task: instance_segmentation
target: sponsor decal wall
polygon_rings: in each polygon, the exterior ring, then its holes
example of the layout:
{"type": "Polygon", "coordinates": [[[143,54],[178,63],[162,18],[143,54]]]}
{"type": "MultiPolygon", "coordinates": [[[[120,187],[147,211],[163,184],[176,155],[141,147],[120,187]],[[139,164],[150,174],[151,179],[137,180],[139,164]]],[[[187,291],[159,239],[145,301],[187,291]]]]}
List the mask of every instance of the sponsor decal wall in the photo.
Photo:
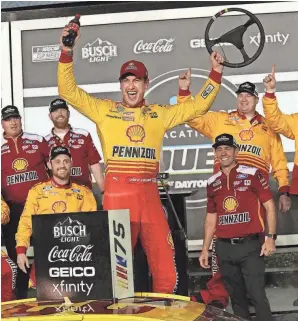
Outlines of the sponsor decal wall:
{"type": "MultiPolygon", "coordinates": [[[[223,8],[214,7],[174,10],[145,12],[141,14],[133,13],[85,16],[81,18],[81,39],[77,46],[74,59],[76,79],[80,87],[100,98],[122,99],[118,80],[120,67],[125,61],[133,59],[143,61],[149,70],[150,87],[146,95],[147,103],[175,104],[177,100],[179,74],[188,68],[192,68],[192,79],[191,90],[194,95],[198,92],[207,78],[210,68],[209,55],[205,47],[204,34],[206,26],[211,16],[223,8]]],[[[49,19],[47,26],[40,20],[12,22],[12,40],[14,45],[13,58],[14,98],[17,105],[23,109],[25,127],[27,131],[47,135],[50,131],[52,125],[48,117],[48,106],[50,101],[57,97],[57,63],[59,56],[59,49],[57,45],[61,29],[73,17],[49,19]],[[43,120],[36,123],[36,119],[43,120]]],[[[239,84],[247,80],[256,83],[260,96],[260,102],[264,91],[262,83],[265,74],[270,72],[273,63],[277,64],[278,98],[281,110],[287,113],[297,112],[294,102],[298,103],[298,70],[293,58],[298,42],[295,32],[298,10],[297,3],[272,3],[269,9],[267,4],[242,5],[242,7],[256,14],[263,24],[266,35],[266,43],[262,54],[254,63],[244,68],[236,69],[225,68],[221,90],[212,108],[213,111],[223,110],[228,111],[235,109],[235,90],[239,84]]],[[[213,151],[209,140],[185,124],[168,131],[164,137],[163,157],[165,171],[170,173],[169,186],[174,190],[192,191],[197,190],[196,194],[187,199],[187,218],[188,236],[190,240],[200,240],[202,236],[203,222],[206,211],[206,191],[207,179],[211,176],[213,165],[213,151]]],[[[214,38],[235,27],[246,22],[248,18],[241,15],[230,15],[218,18],[211,30],[210,37],[214,38]]],[[[279,234],[294,234],[298,227],[297,215],[298,205],[294,199],[292,209],[286,216],[279,213],[279,234]]],[[[71,114],[71,126],[89,130],[99,151],[101,146],[93,123],[72,109],[71,114]]],[[[260,34],[254,24],[245,34],[244,43],[249,57],[257,50],[260,42],[260,34]]],[[[232,62],[241,61],[241,54],[228,44],[216,47],[218,51],[225,54],[232,62]]],[[[290,171],[292,171],[294,155],[294,142],[282,137],[290,171]]],[[[128,136],[132,140],[142,138],[141,128],[131,126],[128,130],[128,136]]],[[[259,154],[261,146],[243,145],[241,149],[248,148],[252,154],[259,154]]],[[[248,143],[251,133],[243,131],[242,136],[244,143],[248,143]]],[[[270,183],[277,199],[277,185],[272,179],[270,183]]],[[[259,102],[258,109],[262,114],[262,106],[259,102]]]]}

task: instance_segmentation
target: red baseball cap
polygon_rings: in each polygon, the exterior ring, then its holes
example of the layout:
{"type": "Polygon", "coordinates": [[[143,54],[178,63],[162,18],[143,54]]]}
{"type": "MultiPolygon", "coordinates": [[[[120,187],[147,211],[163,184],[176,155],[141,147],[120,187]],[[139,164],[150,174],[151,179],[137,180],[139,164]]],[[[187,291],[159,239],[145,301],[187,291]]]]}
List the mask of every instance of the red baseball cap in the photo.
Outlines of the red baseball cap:
{"type": "Polygon", "coordinates": [[[120,70],[120,76],[119,80],[120,80],[127,74],[132,74],[136,76],[138,78],[146,78],[148,77],[148,73],[147,69],[143,63],[139,61],[134,60],[130,60],[130,61],[125,62],[122,66],[120,70]]]}

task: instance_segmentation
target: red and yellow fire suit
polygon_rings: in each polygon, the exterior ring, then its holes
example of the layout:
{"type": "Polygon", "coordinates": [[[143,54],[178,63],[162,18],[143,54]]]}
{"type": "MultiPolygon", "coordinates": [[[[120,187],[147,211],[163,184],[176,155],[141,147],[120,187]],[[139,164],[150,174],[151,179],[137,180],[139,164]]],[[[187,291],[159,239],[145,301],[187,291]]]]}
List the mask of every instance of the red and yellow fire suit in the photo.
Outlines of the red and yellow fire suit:
{"type": "Polygon", "coordinates": [[[56,183],[53,178],[46,182],[37,184],[29,190],[27,200],[23,212],[21,216],[16,235],[16,244],[17,253],[25,253],[30,244],[30,238],[32,234],[32,222],[31,215],[62,213],[81,212],[96,211],[97,207],[95,199],[91,190],[85,186],[74,183],[73,182],[68,185],[64,185],[62,186],[56,183]]]}
{"type": "MultiPolygon", "coordinates": [[[[272,166],[272,173],[274,178],[278,181],[279,187],[279,192],[289,192],[289,180],[288,175],[287,160],[284,153],[282,143],[279,135],[274,132],[269,126],[265,118],[257,113],[255,117],[249,121],[245,116],[237,111],[227,112],[211,112],[187,122],[191,127],[210,139],[214,143],[216,137],[221,134],[226,133],[233,135],[239,147],[239,152],[237,156],[237,160],[239,164],[258,168],[263,174],[266,180],[269,180],[270,166],[272,166]]],[[[222,281],[216,265],[216,258],[214,257],[212,261],[213,277],[207,284],[207,290],[201,290],[200,292],[205,303],[210,303],[211,301],[218,300],[225,306],[227,305],[229,296],[222,281]]],[[[184,102],[191,99],[191,94],[189,90],[179,90],[178,102],[184,102]]],[[[214,168],[214,173],[218,172],[220,168],[218,160],[215,157],[214,168]]]]}
{"type": "MultiPolygon", "coordinates": [[[[8,257],[4,251],[1,251],[1,302],[10,301],[15,299],[14,291],[16,283],[17,267],[15,263],[8,257]]],[[[9,222],[10,218],[10,212],[8,206],[1,196],[1,224],[5,225],[9,222]]]]}
{"type": "Polygon", "coordinates": [[[266,93],[263,98],[263,107],[265,116],[268,123],[271,128],[275,131],[285,136],[290,139],[295,139],[295,151],[294,166],[292,176],[292,181],[290,189],[290,193],[293,194],[298,195],[298,113],[287,115],[281,112],[278,106],[277,100],[274,94],[270,93],[266,93]]]}
{"type": "MultiPolygon", "coordinates": [[[[269,126],[265,118],[257,113],[255,117],[249,121],[246,116],[237,111],[233,111],[229,113],[225,112],[209,112],[188,122],[191,127],[210,139],[214,142],[216,137],[221,134],[226,133],[233,135],[239,147],[239,152],[237,156],[237,160],[239,164],[255,167],[261,171],[267,180],[269,179],[270,167],[272,165],[272,176],[278,181],[279,187],[279,192],[289,192],[289,172],[287,166],[287,160],[284,153],[282,143],[279,135],[274,132],[269,126]]],[[[185,96],[181,96],[182,90],[177,101],[185,101],[191,98],[190,94],[185,96]]],[[[214,170],[215,174],[219,169],[219,162],[215,159],[214,170]]]]}
{"type": "MultiPolygon", "coordinates": [[[[53,178],[46,182],[37,184],[29,190],[27,200],[22,214],[20,220],[16,237],[16,249],[18,254],[26,252],[30,244],[30,238],[32,234],[32,215],[52,214],[56,213],[60,214],[63,213],[82,212],[97,211],[97,206],[96,201],[91,190],[88,187],[71,182],[69,185],[64,185],[62,186],[55,182],[53,178]]],[[[30,274],[29,287],[35,287],[36,282],[35,277],[35,268],[33,264],[30,274]]]]}
{"type": "Polygon", "coordinates": [[[142,105],[136,108],[129,108],[122,104],[108,99],[104,100],[91,96],[77,86],[74,76],[72,58],[62,52],[58,69],[58,87],[60,96],[96,124],[104,155],[106,170],[104,204],[104,209],[130,209],[132,245],[134,247],[139,235],[148,260],[149,265],[153,278],[153,292],[172,293],[175,288],[177,280],[174,259],[174,249],[171,235],[166,218],[161,206],[156,180],[159,164],[160,151],[164,135],[167,130],[200,115],[205,114],[212,104],[218,92],[221,74],[213,71],[200,92],[194,100],[174,106],[148,105],[142,105]]]}

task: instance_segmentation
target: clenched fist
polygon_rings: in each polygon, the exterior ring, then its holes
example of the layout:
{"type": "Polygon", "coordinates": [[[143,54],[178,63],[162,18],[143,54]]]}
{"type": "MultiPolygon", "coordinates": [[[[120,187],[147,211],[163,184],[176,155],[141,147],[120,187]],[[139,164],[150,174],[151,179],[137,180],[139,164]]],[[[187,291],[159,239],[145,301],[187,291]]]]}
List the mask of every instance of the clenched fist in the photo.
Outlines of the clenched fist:
{"type": "Polygon", "coordinates": [[[179,86],[179,89],[184,90],[189,90],[189,89],[191,82],[191,69],[189,68],[187,72],[182,72],[184,73],[180,74],[178,82],[179,86]]]}
{"type": "Polygon", "coordinates": [[[64,28],[60,37],[60,43],[62,50],[67,51],[71,51],[75,47],[79,40],[80,36],[80,29],[77,31],[77,35],[75,40],[74,45],[72,48],[64,46],[62,42],[62,39],[63,37],[68,35],[69,33],[70,28],[69,25],[66,25],[64,28]]]}
{"type": "Polygon", "coordinates": [[[212,69],[220,73],[224,72],[223,71],[224,65],[223,67],[224,58],[217,52],[215,51],[214,50],[210,56],[211,63],[212,67],[212,69]]]}

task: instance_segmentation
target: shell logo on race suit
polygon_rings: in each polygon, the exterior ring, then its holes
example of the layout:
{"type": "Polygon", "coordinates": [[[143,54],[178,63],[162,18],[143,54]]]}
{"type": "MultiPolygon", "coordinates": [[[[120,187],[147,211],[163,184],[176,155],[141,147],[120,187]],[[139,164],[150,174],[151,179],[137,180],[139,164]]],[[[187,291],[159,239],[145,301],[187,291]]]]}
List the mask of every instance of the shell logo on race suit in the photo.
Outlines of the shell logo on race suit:
{"type": "Polygon", "coordinates": [[[139,125],[133,125],[129,127],[128,127],[126,131],[126,134],[129,138],[131,142],[143,142],[143,141],[145,137],[145,131],[143,127],[139,125]]]}
{"type": "Polygon", "coordinates": [[[224,199],[223,205],[224,209],[228,212],[235,212],[237,208],[239,205],[239,204],[236,198],[234,197],[229,196],[224,199]]]}
{"type": "Polygon", "coordinates": [[[26,170],[28,166],[28,162],[27,160],[23,158],[19,158],[19,159],[14,160],[12,166],[13,169],[17,172],[26,170]]]}
{"type": "Polygon", "coordinates": [[[62,213],[66,211],[67,207],[66,203],[63,201],[56,201],[54,204],[53,202],[52,209],[54,212],[55,213],[62,213]]]}
{"type": "Polygon", "coordinates": [[[249,129],[248,130],[246,129],[244,130],[243,130],[239,132],[239,136],[242,141],[250,141],[254,136],[253,131],[249,129]]]}

